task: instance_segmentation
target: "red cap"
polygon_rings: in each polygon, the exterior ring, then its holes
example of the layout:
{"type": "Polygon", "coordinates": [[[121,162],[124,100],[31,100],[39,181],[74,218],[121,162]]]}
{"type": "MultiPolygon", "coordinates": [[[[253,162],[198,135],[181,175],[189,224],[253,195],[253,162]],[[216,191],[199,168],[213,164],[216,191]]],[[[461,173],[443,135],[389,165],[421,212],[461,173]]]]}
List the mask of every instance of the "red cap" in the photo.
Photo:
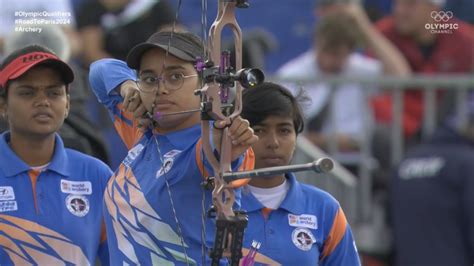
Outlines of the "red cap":
{"type": "Polygon", "coordinates": [[[61,74],[62,78],[66,84],[71,83],[74,79],[74,75],[72,69],[64,62],[55,55],[50,53],[40,52],[33,52],[19,56],[14,60],[4,67],[0,74],[0,89],[5,87],[6,83],[10,80],[18,78],[30,69],[35,66],[41,63],[47,63],[57,69],[61,74]]]}

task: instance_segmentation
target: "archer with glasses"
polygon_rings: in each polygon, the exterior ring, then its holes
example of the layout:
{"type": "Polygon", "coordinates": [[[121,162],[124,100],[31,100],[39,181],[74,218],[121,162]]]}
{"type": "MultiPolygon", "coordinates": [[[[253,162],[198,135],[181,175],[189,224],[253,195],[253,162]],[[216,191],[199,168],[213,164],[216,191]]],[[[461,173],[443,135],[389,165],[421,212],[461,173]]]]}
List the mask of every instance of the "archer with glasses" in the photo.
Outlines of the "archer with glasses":
{"type": "MultiPolygon", "coordinates": [[[[128,55],[127,62],[111,59],[102,59],[91,64],[90,81],[98,100],[108,108],[113,118],[116,130],[130,151],[109,182],[104,197],[106,209],[105,214],[106,228],[112,265],[128,264],[161,265],[173,263],[177,265],[209,265],[207,250],[214,241],[215,224],[206,216],[212,199],[210,191],[202,191],[201,182],[212,170],[203,153],[201,141],[200,97],[193,92],[201,87],[201,81],[194,67],[197,58],[203,58],[204,49],[201,40],[193,34],[184,32],[160,32],[153,35],[145,42],[134,47],[128,55]]],[[[220,129],[228,125],[232,144],[233,171],[253,168],[253,152],[248,149],[257,139],[247,121],[239,117],[229,125],[215,123],[212,135],[215,151],[219,150],[220,129]]]]}

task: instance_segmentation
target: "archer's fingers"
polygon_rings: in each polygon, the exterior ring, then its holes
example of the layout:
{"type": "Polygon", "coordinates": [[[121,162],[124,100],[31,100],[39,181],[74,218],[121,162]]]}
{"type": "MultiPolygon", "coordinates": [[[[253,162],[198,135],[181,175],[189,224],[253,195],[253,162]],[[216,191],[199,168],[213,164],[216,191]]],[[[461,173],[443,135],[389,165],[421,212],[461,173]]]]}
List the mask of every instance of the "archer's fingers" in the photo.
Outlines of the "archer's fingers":
{"type": "Polygon", "coordinates": [[[242,134],[237,137],[232,139],[232,144],[235,145],[240,145],[245,144],[249,141],[255,136],[252,128],[247,128],[242,134]]]}
{"type": "Polygon", "coordinates": [[[242,146],[249,147],[250,147],[256,143],[257,143],[259,139],[258,136],[254,135],[249,138],[245,140],[243,140],[239,143],[238,144],[234,144],[234,142],[232,142],[233,146],[238,147],[242,146]]]}
{"type": "Polygon", "coordinates": [[[241,119],[232,124],[230,128],[229,129],[229,134],[232,139],[236,139],[238,138],[248,130],[251,129],[247,120],[243,120],[241,119]]]}
{"type": "Polygon", "coordinates": [[[246,145],[251,146],[258,142],[259,138],[257,135],[253,135],[252,137],[246,140],[243,144],[244,145],[246,145]]]}
{"type": "Polygon", "coordinates": [[[123,100],[123,110],[128,111],[128,107],[130,102],[130,99],[132,95],[130,94],[126,94],[123,100]]]}
{"type": "Polygon", "coordinates": [[[139,119],[143,117],[143,116],[147,111],[144,105],[142,103],[139,107],[134,110],[133,115],[135,119],[139,119]]]}
{"type": "Polygon", "coordinates": [[[133,113],[137,110],[140,105],[142,105],[141,99],[139,93],[135,94],[129,99],[127,111],[133,113]]]}

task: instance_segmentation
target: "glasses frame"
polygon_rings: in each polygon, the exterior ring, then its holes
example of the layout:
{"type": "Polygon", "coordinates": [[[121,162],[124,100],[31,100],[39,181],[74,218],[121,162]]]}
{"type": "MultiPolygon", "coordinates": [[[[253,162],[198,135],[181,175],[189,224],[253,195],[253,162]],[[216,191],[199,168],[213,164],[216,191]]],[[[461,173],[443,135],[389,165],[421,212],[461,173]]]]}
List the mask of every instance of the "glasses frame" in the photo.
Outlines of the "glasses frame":
{"type": "Polygon", "coordinates": [[[156,92],[158,88],[159,90],[160,84],[161,83],[163,83],[165,88],[170,91],[176,91],[182,88],[185,80],[189,78],[196,77],[200,76],[198,74],[186,75],[182,74],[184,73],[179,73],[183,76],[181,77],[183,80],[183,84],[181,84],[179,88],[174,89],[170,89],[170,88],[166,86],[166,83],[163,77],[163,75],[153,77],[156,78],[158,80],[156,84],[154,85],[152,90],[144,90],[141,88],[140,81],[141,78],[138,75],[138,79],[135,81],[137,85],[140,92],[147,93],[156,92]]]}

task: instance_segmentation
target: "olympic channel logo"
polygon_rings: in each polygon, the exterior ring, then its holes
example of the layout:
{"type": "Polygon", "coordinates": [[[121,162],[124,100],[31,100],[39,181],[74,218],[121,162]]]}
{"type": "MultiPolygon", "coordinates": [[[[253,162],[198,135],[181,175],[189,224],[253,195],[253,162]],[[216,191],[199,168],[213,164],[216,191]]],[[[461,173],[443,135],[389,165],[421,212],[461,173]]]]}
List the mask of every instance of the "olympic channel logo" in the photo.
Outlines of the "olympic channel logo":
{"type": "Polygon", "coordinates": [[[437,22],[446,22],[450,20],[453,16],[453,12],[451,11],[432,11],[431,14],[430,13],[432,19],[437,22]]]}
{"type": "Polygon", "coordinates": [[[425,29],[430,31],[430,33],[435,34],[451,34],[460,27],[458,23],[448,23],[448,21],[454,17],[454,15],[452,11],[432,11],[430,14],[431,18],[433,19],[435,23],[426,23],[425,25],[425,29]]]}

